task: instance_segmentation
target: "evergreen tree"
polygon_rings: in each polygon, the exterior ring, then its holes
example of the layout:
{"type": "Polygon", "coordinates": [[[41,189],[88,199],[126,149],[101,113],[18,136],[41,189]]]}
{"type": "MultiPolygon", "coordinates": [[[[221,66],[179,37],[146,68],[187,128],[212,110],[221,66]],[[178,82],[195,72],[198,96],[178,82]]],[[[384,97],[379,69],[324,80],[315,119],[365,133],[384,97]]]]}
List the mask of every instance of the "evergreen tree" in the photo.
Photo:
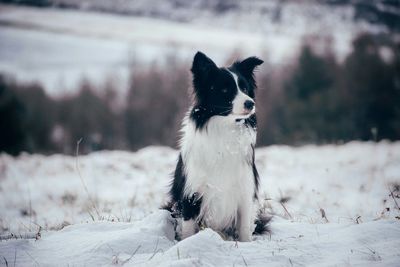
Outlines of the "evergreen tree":
{"type": "Polygon", "coordinates": [[[0,152],[5,152],[13,155],[17,155],[20,152],[26,149],[26,133],[24,129],[26,121],[26,111],[24,106],[15,93],[15,89],[13,85],[2,75],[0,75],[0,152]]]}
{"type": "Polygon", "coordinates": [[[345,62],[343,70],[343,76],[345,83],[341,93],[344,97],[345,104],[348,111],[348,118],[353,122],[353,126],[351,130],[351,136],[357,138],[364,140],[370,140],[374,138],[381,139],[389,139],[394,140],[400,138],[399,119],[400,102],[399,65],[399,54],[395,52],[396,47],[392,44],[381,44],[382,40],[370,35],[362,35],[353,42],[353,51],[348,57],[345,62]],[[380,51],[383,47],[390,49],[393,53],[392,59],[387,63],[381,58],[380,51]]]}
{"type": "Polygon", "coordinates": [[[299,57],[298,63],[291,77],[284,87],[284,101],[281,107],[283,115],[282,126],[284,135],[287,136],[286,141],[293,143],[328,141],[334,138],[332,131],[334,131],[334,116],[337,109],[335,105],[335,100],[334,84],[337,66],[334,60],[329,57],[324,58],[314,54],[309,46],[304,46],[299,57]]]}

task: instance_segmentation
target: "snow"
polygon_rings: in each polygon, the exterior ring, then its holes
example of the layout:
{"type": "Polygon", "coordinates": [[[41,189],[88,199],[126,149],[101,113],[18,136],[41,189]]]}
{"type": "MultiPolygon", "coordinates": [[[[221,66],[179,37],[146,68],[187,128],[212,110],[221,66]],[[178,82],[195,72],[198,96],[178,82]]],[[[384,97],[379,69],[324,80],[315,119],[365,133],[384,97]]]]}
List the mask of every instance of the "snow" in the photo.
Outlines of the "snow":
{"type": "Polygon", "coordinates": [[[215,232],[210,229],[206,229],[180,242],[174,241],[174,222],[167,211],[159,211],[138,222],[131,223],[99,222],[69,226],[57,232],[45,233],[37,240],[12,240],[0,243],[0,252],[7,260],[10,265],[15,262],[17,266],[37,265],[42,266],[54,266],[63,263],[74,266],[101,266],[114,265],[137,266],[260,266],[289,266],[293,265],[314,266],[397,266],[400,255],[398,251],[400,232],[399,223],[394,221],[376,221],[360,224],[324,224],[294,223],[278,218],[273,224],[273,234],[269,237],[259,237],[251,243],[239,243],[232,241],[225,241],[215,232]]]}
{"type": "Polygon", "coordinates": [[[176,223],[167,212],[157,209],[165,200],[165,195],[177,157],[177,151],[166,147],[148,147],[137,152],[103,151],[77,157],[58,155],[49,156],[24,154],[18,157],[12,157],[4,154],[0,156],[0,227],[2,239],[13,234],[14,238],[0,242],[0,263],[10,266],[56,266],[61,264],[76,266],[101,266],[114,265],[137,266],[268,266],[399,266],[400,229],[399,212],[390,194],[396,184],[400,185],[400,142],[387,142],[373,143],[352,142],[343,145],[307,146],[300,147],[274,146],[256,149],[256,158],[260,174],[262,203],[268,212],[275,214],[271,225],[272,235],[257,236],[249,243],[226,241],[216,232],[206,229],[191,237],[180,242],[174,240],[176,223]],[[281,198],[291,198],[282,205],[281,198]],[[325,212],[326,218],[321,217],[321,208],[325,212]],[[38,231],[41,235],[35,240],[38,231]]]}
{"type": "Polygon", "coordinates": [[[249,32],[239,32],[204,26],[199,26],[149,18],[120,16],[91,12],[68,11],[53,9],[39,9],[24,7],[0,6],[0,39],[0,70],[15,75],[20,79],[26,81],[37,80],[43,82],[48,91],[54,95],[73,90],[81,79],[85,77],[99,83],[104,82],[104,76],[111,76],[116,75],[126,81],[128,77],[129,67],[132,62],[134,67],[155,62],[162,63],[168,56],[173,55],[183,61],[191,59],[196,52],[200,50],[210,55],[220,64],[236,49],[240,48],[247,53],[256,53],[262,51],[264,39],[262,35],[249,32]]]}
{"type": "MultiPolygon", "coordinates": [[[[139,67],[157,62],[162,64],[168,56],[173,55],[184,62],[190,62],[196,51],[203,51],[220,65],[224,65],[235,54],[244,57],[257,55],[265,60],[267,64],[276,67],[294,58],[305,36],[314,36],[312,43],[329,44],[337,53],[339,58],[343,59],[351,49],[351,40],[360,32],[380,32],[385,30],[373,25],[352,21],[352,8],[330,8],[326,6],[289,3],[284,5],[280,22],[270,21],[277,4],[264,1],[250,4],[243,2],[240,10],[217,15],[205,10],[200,10],[195,6],[181,12],[193,20],[180,22],[173,19],[135,16],[127,16],[97,12],[57,9],[50,8],[44,9],[0,4],[0,71],[15,75],[19,79],[25,81],[38,81],[44,84],[46,91],[56,96],[77,89],[77,85],[83,77],[101,85],[105,78],[111,78],[115,81],[119,81],[118,88],[126,88],[131,64],[135,67],[139,67]]],[[[141,11],[146,10],[146,0],[138,4],[141,11]]]]}

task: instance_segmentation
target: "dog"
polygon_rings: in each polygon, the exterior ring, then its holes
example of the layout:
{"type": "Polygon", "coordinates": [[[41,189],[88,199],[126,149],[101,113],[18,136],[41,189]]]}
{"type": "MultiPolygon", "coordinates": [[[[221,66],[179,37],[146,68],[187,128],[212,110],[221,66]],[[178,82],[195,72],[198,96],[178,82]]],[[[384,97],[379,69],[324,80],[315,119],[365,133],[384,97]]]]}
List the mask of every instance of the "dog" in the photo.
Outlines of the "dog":
{"type": "Polygon", "coordinates": [[[268,218],[257,211],[258,197],[259,177],[255,163],[255,150],[257,122],[256,117],[255,97],[256,83],[254,76],[254,70],[264,62],[256,57],[250,57],[242,61],[237,61],[229,67],[220,68],[202,52],[197,52],[194,57],[191,70],[193,78],[193,102],[182,123],[180,146],[180,153],[169,192],[170,202],[164,207],[172,212],[174,216],[182,219],[180,239],[184,239],[198,232],[201,227],[207,227],[241,241],[251,241],[253,234],[261,234],[267,231],[268,218]]]}

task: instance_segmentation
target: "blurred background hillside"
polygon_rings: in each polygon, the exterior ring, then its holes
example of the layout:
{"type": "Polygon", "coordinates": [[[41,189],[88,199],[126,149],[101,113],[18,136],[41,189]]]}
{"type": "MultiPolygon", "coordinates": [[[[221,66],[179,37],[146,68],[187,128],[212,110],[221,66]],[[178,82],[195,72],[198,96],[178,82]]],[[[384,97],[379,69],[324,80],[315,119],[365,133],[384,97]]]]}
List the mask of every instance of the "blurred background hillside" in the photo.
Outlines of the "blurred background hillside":
{"type": "Polygon", "coordinates": [[[107,0],[10,0],[0,2],[0,151],[15,154],[25,151],[37,153],[74,153],[77,141],[81,139],[81,152],[88,153],[95,150],[110,149],[136,150],[149,145],[165,145],[175,147],[181,120],[189,105],[191,80],[189,71],[194,53],[199,50],[213,58],[218,65],[227,65],[235,60],[255,55],[266,61],[256,74],[258,82],[257,107],[259,123],[258,146],[277,144],[299,145],[310,143],[340,143],[352,140],[400,140],[400,1],[392,0],[379,1],[347,0],[306,1],[182,0],[151,1],[107,0]]]}

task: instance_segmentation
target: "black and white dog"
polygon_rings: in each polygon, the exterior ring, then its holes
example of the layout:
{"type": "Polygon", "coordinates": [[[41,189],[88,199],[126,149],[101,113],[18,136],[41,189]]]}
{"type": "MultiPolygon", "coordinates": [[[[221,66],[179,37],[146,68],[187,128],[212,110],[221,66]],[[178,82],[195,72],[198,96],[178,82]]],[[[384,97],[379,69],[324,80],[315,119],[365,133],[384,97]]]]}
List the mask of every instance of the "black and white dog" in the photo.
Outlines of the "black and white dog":
{"type": "Polygon", "coordinates": [[[182,136],[180,143],[180,153],[169,195],[171,200],[167,208],[179,217],[183,218],[181,238],[183,239],[197,232],[200,226],[209,227],[213,230],[227,234],[240,241],[250,241],[253,233],[263,233],[266,229],[267,218],[260,218],[257,211],[259,178],[255,164],[254,149],[256,138],[255,94],[256,84],[253,72],[263,61],[255,57],[250,57],[227,68],[218,68],[214,62],[203,53],[197,52],[194,58],[192,67],[194,96],[193,104],[183,121],[182,136]]]}

